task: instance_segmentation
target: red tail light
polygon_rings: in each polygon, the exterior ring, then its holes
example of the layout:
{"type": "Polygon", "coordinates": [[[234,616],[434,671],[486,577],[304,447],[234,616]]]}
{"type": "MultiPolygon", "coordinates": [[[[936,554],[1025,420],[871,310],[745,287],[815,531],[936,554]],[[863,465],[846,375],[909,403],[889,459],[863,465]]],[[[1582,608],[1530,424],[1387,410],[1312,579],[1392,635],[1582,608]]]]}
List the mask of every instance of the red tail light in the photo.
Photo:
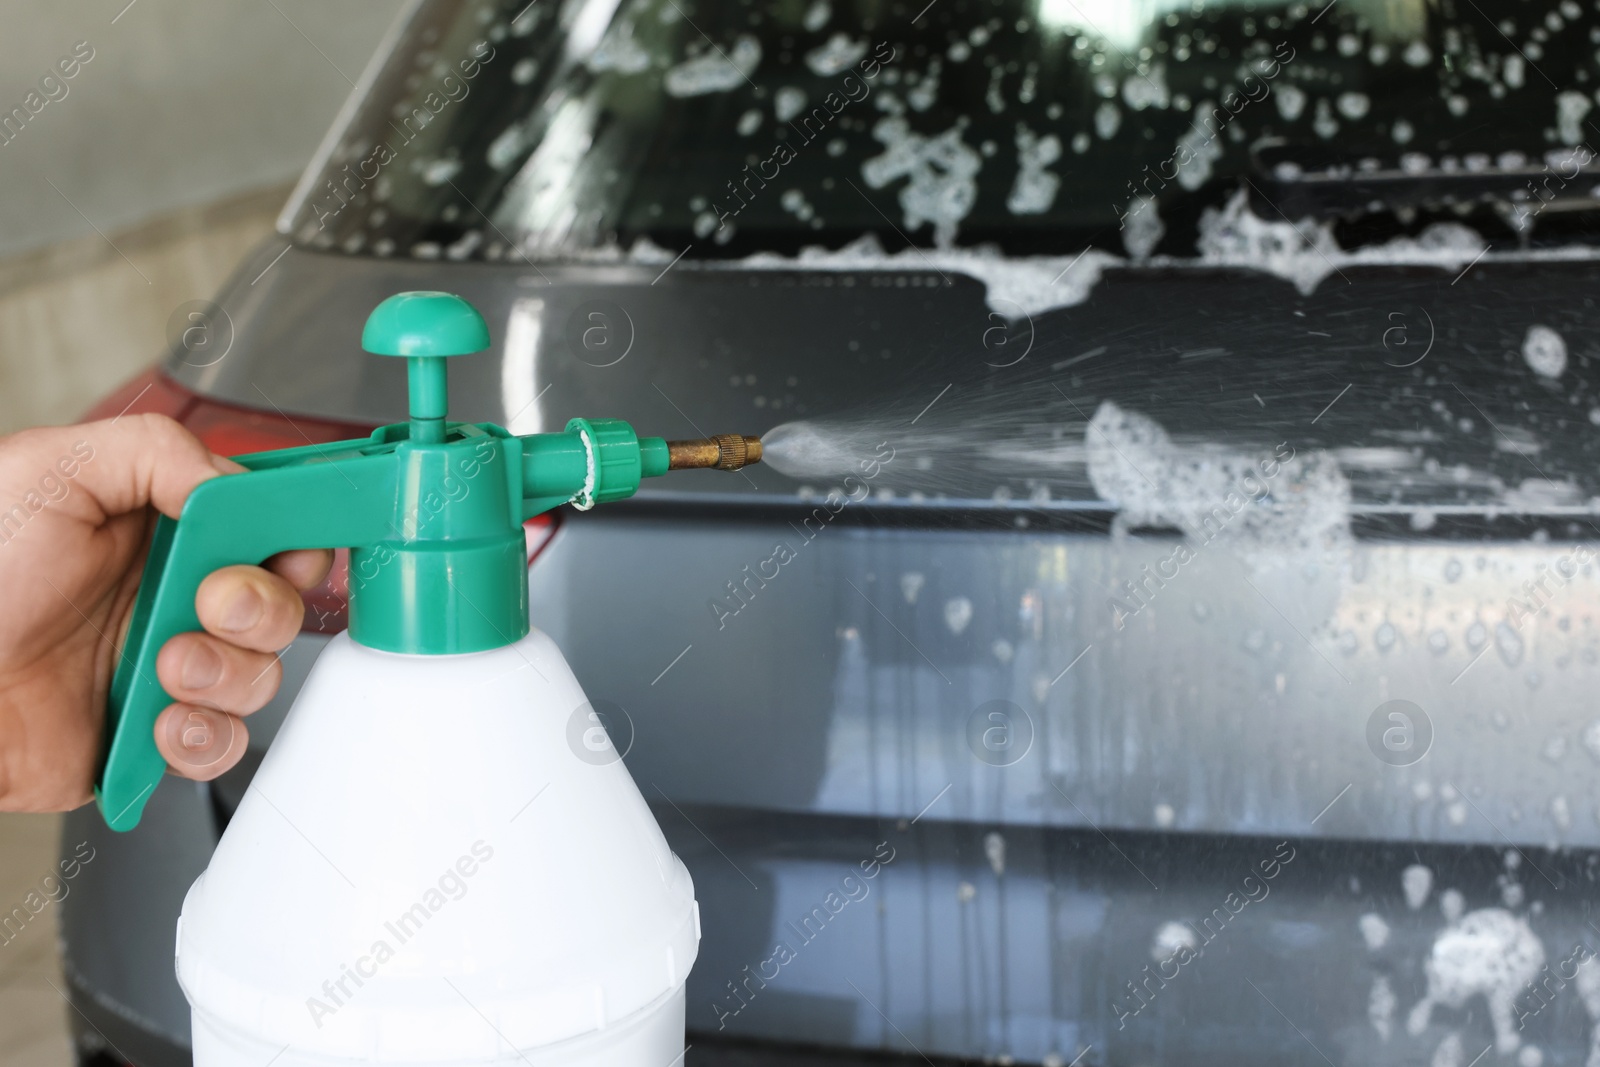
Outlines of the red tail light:
{"type": "Polygon", "coordinates": [[[527,562],[531,566],[553,538],[559,526],[559,512],[551,511],[528,519],[523,523],[527,552],[527,562]]]}
{"type": "Polygon", "coordinates": [[[196,397],[191,407],[179,420],[217,454],[232,456],[366,437],[371,433],[372,426],[282,415],[278,413],[247,409],[196,397]]]}
{"type": "Polygon", "coordinates": [[[85,413],[85,419],[116,418],[126,414],[159,413],[177,419],[204,441],[213,452],[230,456],[368,436],[371,425],[294,416],[226,404],[193,393],[165,376],[159,369],[151,369],[123,386],[85,413]]]}
{"type": "Polygon", "coordinates": [[[338,547],[335,551],[334,563],[327,577],[320,586],[301,594],[307,608],[301,632],[312,633],[333,634],[344,631],[348,624],[348,549],[338,547]]]}
{"type": "Polygon", "coordinates": [[[125,413],[157,413],[180,419],[196,396],[165,377],[158,369],[153,368],[120,387],[85,413],[84,420],[114,419],[125,413]]]}
{"type": "MultiPolygon", "coordinates": [[[[152,412],[169,415],[182,423],[214,452],[231,456],[364,437],[371,433],[373,426],[267,412],[219,402],[192,392],[172,381],[154,368],[114,392],[87,414],[86,419],[114,418],[124,414],[152,412]]],[[[348,551],[336,548],[334,564],[325,582],[303,594],[307,612],[301,632],[332,634],[344,631],[348,622],[348,551]]],[[[533,517],[524,524],[528,563],[532,563],[553,537],[559,524],[556,512],[533,517]]]]}

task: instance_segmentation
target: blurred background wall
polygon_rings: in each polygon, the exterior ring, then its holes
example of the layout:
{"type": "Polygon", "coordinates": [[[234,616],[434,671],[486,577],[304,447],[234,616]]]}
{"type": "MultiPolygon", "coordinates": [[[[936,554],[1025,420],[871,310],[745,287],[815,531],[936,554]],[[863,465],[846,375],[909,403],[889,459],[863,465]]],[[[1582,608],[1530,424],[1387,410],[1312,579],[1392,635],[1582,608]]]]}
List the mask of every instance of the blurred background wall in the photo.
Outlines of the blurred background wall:
{"type": "MultiPolygon", "coordinates": [[[[405,0],[81,0],[58,4],[0,0],[0,118],[21,107],[28,119],[0,127],[0,434],[33,424],[72,421],[97,399],[162,355],[169,313],[188,300],[209,297],[247,249],[270,232],[279,206],[405,0]],[[57,63],[78,59],[72,78],[62,78],[57,63]]],[[[70,1059],[55,951],[54,908],[0,948],[0,1067],[68,1067],[70,1059]]],[[[17,901],[54,866],[57,819],[49,816],[0,817],[0,900],[17,901]]]]}
{"type": "Polygon", "coordinates": [[[170,311],[188,300],[209,297],[247,248],[270,231],[275,213],[405,0],[76,0],[62,5],[0,0],[0,120],[19,107],[28,119],[0,130],[0,433],[38,422],[71,422],[91,402],[161,355],[170,311]],[[56,65],[65,58],[77,73],[64,79],[56,65]]]}

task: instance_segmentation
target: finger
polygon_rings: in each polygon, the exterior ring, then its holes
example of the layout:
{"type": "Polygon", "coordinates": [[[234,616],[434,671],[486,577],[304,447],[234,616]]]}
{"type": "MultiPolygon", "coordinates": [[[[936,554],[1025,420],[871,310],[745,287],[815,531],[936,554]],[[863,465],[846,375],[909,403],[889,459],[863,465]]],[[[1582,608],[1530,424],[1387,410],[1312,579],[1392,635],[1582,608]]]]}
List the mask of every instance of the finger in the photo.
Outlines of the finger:
{"type": "Polygon", "coordinates": [[[266,705],[277,691],[282,677],[282,666],[277,656],[271,652],[252,651],[211,635],[191,632],[176,635],[163,646],[157,658],[157,677],[165,691],[178,701],[247,716],[266,705]]]}
{"type": "Polygon", "coordinates": [[[202,581],[196,595],[196,610],[202,626],[209,632],[237,646],[262,652],[274,652],[287,646],[295,637],[304,621],[304,605],[296,589],[285,579],[256,566],[236,565],[217,569],[202,581]]]}
{"type": "Polygon", "coordinates": [[[221,775],[239,762],[248,744],[248,729],[241,720],[223,712],[179,703],[168,706],[157,718],[154,730],[157,747],[172,770],[179,775],[198,781],[208,781],[221,775]]]}
{"type": "Polygon", "coordinates": [[[195,436],[169,417],[152,414],[134,414],[83,425],[26,430],[4,439],[0,446],[32,460],[65,487],[64,502],[78,501],[73,506],[93,505],[99,512],[93,519],[126,513],[152,504],[167,516],[176,517],[195,486],[219,474],[239,471],[241,467],[213,453],[195,436]]]}
{"type": "Polygon", "coordinates": [[[333,552],[329,549],[307,549],[281,553],[269,558],[262,564],[266,569],[283,577],[298,590],[310,590],[321,584],[327,576],[333,564],[333,552]]]}

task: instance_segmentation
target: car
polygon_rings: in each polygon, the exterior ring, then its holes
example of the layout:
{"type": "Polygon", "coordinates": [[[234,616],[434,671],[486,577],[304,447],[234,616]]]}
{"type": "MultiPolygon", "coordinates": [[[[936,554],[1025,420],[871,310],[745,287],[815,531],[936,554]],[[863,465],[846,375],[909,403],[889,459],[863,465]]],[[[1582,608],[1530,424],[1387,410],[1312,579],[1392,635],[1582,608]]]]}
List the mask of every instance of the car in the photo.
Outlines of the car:
{"type": "MultiPolygon", "coordinates": [[[[1585,4],[1007,0],[424,0],[392,30],[265,241],[210,303],[187,311],[163,364],[97,408],[166,412],[226,454],[350,438],[406,416],[403,370],[359,351],[362,318],[392,292],[438,288],[466,296],[491,323],[492,353],[452,364],[454,416],[534,433],[575,415],[614,416],[666,437],[723,429],[765,434],[767,462],[734,476],[690,473],[593,514],[564,510],[528,526],[531,616],[563,649],[698,890],[704,934],[688,993],[695,1062],[923,1061],[1049,1064],[1600,1063],[1600,976],[1591,906],[1600,855],[1600,724],[1585,694],[1600,678],[1600,596],[1594,554],[1600,496],[1595,128],[1600,17],[1585,4]]],[[[79,1063],[187,1064],[188,1010],[170,970],[174,920],[316,653],[343,624],[344,575],[336,568],[284,658],[284,691],[252,720],[247,760],[214,783],[167,782],[134,832],[114,835],[87,809],[68,818],[63,846],[93,848],[61,917],[79,1063]]]]}

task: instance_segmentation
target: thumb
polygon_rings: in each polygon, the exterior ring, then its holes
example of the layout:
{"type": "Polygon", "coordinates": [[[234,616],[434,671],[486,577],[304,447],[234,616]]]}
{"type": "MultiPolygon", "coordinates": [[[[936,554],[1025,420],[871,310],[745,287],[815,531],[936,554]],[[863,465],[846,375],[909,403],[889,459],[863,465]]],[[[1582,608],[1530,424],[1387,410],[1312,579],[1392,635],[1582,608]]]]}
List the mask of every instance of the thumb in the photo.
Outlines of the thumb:
{"type": "Polygon", "coordinates": [[[72,426],[36,429],[15,434],[5,442],[6,450],[25,462],[5,465],[27,482],[31,462],[54,484],[69,482],[84,491],[77,499],[79,508],[87,500],[99,514],[85,517],[97,522],[152,505],[167,516],[176,518],[194,487],[220,474],[243,470],[238,464],[212,453],[197,437],[166,415],[142,414],[72,426]]]}

